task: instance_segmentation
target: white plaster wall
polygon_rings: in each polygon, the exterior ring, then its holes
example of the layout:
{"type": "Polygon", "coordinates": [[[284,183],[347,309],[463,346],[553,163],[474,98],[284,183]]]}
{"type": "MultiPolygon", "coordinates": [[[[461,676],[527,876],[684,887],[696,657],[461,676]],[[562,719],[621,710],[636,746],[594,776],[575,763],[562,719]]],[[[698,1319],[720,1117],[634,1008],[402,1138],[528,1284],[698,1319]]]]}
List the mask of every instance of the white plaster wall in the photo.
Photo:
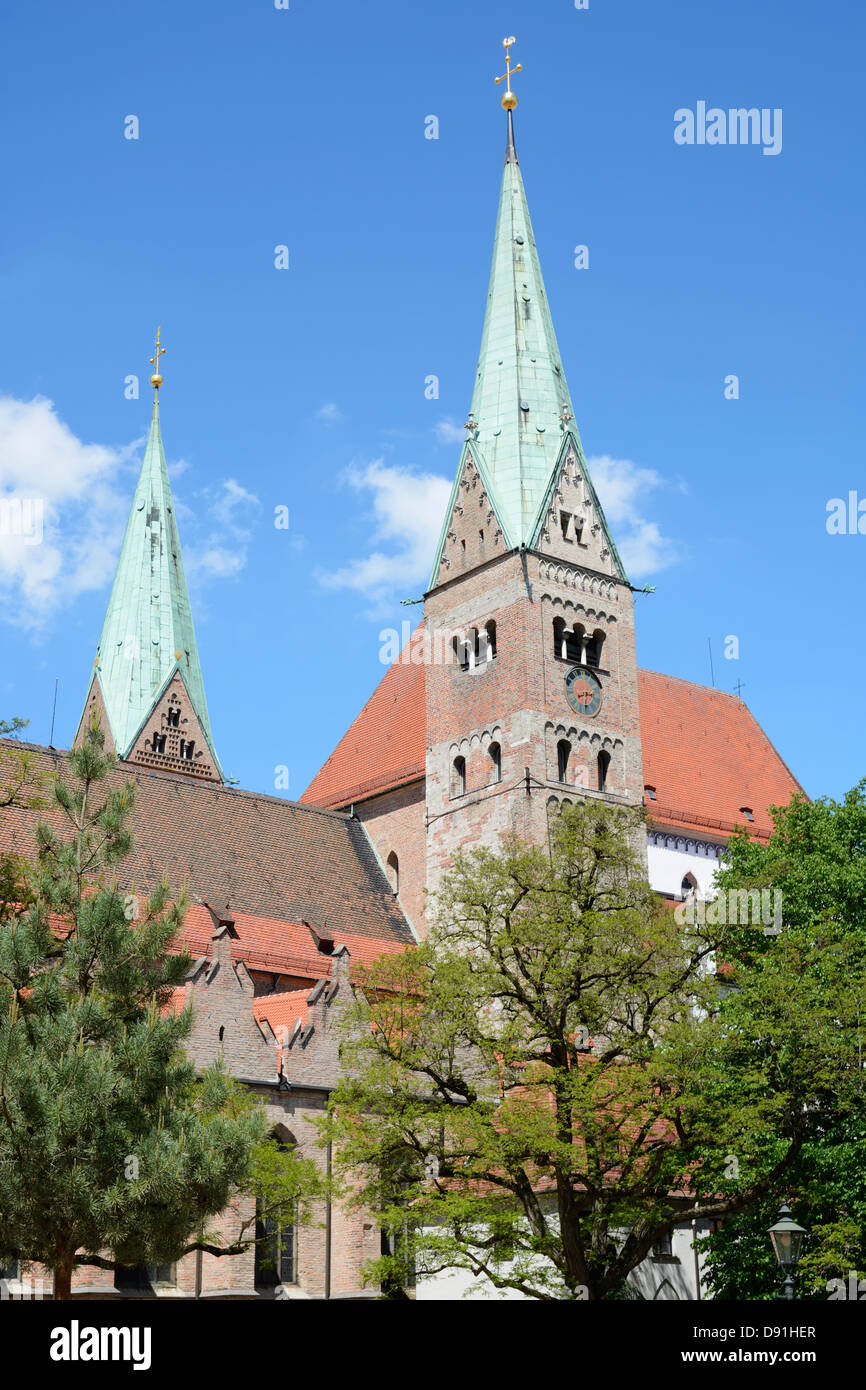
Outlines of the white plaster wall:
{"type": "Polygon", "coordinates": [[[719,863],[718,859],[653,844],[650,839],[647,846],[649,881],[653,890],[671,897],[680,898],[682,881],[687,874],[692,874],[697,882],[699,895],[705,897],[711,890],[719,863]]]}
{"type": "MultiPolygon", "coordinates": [[[[694,1250],[692,1244],[692,1227],[690,1222],[675,1228],[672,1234],[672,1259],[645,1259],[627,1278],[642,1300],[669,1300],[695,1301],[697,1296],[694,1250]]],[[[466,1271],[447,1271],[428,1278],[418,1278],[416,1286],[416,1301],[507,1300],[532,1301],[517,1290],[498,1290],[485,1281],[476,1280],[466,1271]]],[[[706,1223],[698,1223],[698,1237],[707,1234],[709,1227],[706,1223]]],[[[700,1278],[703,1273],[703,1257],[699,1257],[700,1278]]]]}

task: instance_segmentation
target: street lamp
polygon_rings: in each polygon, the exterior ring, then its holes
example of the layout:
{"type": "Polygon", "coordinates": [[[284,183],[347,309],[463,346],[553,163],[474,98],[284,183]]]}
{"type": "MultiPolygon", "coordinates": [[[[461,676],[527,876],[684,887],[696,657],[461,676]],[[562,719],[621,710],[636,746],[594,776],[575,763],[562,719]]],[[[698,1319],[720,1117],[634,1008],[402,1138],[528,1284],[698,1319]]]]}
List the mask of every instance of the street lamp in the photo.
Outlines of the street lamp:
{"type": "Polygon", "coordinates": [[[787,1203],[783,1203],[780,1210],[779,1219],[769,1232],[774,1252],[778,1263],[785,1272],[785,1299],[794,1300],[793,1271],[799,1261],[802,1241],[806,1231],[793,1220],[787,1203]]]}

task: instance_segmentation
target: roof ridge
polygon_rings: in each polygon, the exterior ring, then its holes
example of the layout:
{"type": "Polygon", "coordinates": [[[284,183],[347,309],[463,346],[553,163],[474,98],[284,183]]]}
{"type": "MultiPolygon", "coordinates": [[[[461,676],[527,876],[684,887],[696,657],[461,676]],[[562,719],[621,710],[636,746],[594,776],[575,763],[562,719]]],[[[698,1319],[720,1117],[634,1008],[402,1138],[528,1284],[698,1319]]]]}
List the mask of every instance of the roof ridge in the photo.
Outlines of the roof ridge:
{"type": "Polygon", "coordinates": [[[729,700],[736,701],[748,711],[747,703],[736,695],[712,686],[707,686],[700,682],[658,671],[648,667],[638,666],[638,672],[658,676],[663,679],[676,681],[693,686],[698,689],[717,695],[729,700]]]}
{"type": "MultiPolygon", "coordinates": [[[[194,787],[198,790],[208,790],[216,794],[225,794],[247,799],[262,801],[307,812],[314,812],[350,822],[352,818],[343,812],[331,810],[298,800],[273,796],[265,793],[227,785],[137,763],[118,758],[116,766],[118,770],[129,770],[135,777],[142,775],[186,787],[194,787]]],[[[32,743],[0,736],[0,746],[46,754],[56,759],[63,758],[70,750],[32,743]]]]}

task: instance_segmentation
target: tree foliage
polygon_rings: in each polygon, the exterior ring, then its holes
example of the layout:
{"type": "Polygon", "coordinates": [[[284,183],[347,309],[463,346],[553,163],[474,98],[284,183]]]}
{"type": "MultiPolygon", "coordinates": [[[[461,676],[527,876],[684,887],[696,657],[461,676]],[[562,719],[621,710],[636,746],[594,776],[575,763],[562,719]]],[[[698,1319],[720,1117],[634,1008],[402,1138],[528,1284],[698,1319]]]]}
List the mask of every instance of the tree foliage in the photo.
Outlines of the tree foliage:
{"type": "Polygon", "coordinates": [[[737,943],[726,925],[682,927],[649,889],[639,854],[643,815],[589,801],[565,808],[551,819],[549,851],[509,840],[498,853],[480,849],[458,859],[438,898],[434,925],[424,946],[380,960],[365,974],[344,1052],[352,1073],[334,1095],[329,1124],[343,1172],[353,1174],[355,1201],[384,1210],[387,1228],[400,1235],[398,1250],[369,1272],[393,1279],[399,1264],[412,1259],[420,1274],[456,1268],[539,1299],[623,1297],[625,1279],[679,1219],[712,1219],[745,1210],[778,1186],[808,1139],[824,1125],[839,1122],[862,1102],[857,1056],[864,977],[863,958],[833,920],[761,939],[760,966],[737,962],[736,989],[715,974],[737,943]]]}
{"type": "MultiPolygon", "coordinates": [[[[783,1198],[789,1200],[796,1219],[809,1231],[798,1273],[801,1294],[826,1298],[829,1280],[866,1277],[866,1125],[860,1112],[827,1114],[762,1207],[732,1218],[703,1242],[710,1289],[716,1297],[736,1299],[774,1296],[779,1281],[766,1236],[783,1198]]],[[[866,947],[866,781],[862,781],[841,800],[794,798],[788,806],[773,809],[774,834],[764,844],[741,835],[731,841],[723,870],[718,877],[719,887],[769,887],[782,893],[784,930],[820,949],[828,924],[859,972],[866,947]]],[[[735,943],[740,957],[759,969],[768,941],[741,933],[735,943]]],[[[828,959],[826,976],[818,972],[817,985],[833,1011],[835,963],[828,959]]],[[[858,1012],[847,1021],[862,1042],[866,997],[861,992],[858,1012]]],[[[803,985],[803,975],[796,972],[789,981],[795,1004],[803,985]]],[[[840,1009],[837,1027],[843,1028],[847,1020],[840,1009]]]]}
{"type": "Polygon", "coordinates": [[[187,975],[191,959],[173,945],[186,908],[183,896],[173,902],[166,882],[145,898],[122,891],[110,871],[130,854],[134,784],[104,785],[115,763],[96,724],[68,757],[68,775],[51,785],[51,804],[67,827],[65,836],[43,821],[37,826],[35,860],[18,863],[5,883],[5,916],[0,915],[0,1255],[45,1264],[55,1272],[55,1297],[68,1298],[73,1264],[91,1263],[110,1268],[170,1262],[196,1246],[225,1254],[248,1248],[256,1233],[242,1230],[231,1247],[217,1245],[206,1227],[237,1191],[262,1186],[277,1212],[295,1204],[308,1176],[289,1155],[276,1166],[261,1108],[217,1066],[197,1074],[182,1052],[192,1021],[191,1011],[171,1008],[172,995],[187,975]]]}

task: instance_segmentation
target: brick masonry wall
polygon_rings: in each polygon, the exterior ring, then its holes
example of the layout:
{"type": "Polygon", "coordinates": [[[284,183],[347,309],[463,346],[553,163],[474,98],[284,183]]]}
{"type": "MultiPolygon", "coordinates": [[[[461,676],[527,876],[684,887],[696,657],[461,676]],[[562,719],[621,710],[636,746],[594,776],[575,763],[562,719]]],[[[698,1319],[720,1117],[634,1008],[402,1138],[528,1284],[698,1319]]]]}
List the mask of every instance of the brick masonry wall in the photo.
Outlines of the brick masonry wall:
{"type": "MultiPolygon", "coordinates": [[[[231,1074],[253,1082],[253,1093],[265,1110],[270,1133],[326,1170],[327,1151],[319,1145],[317,1121],[325,1112],[329,1093],[340,1075],[341,1014],[350,998],[350,960],[348,951],[338,947],[331,959],[332,975],[311,985],[306,1007],[306,1023],[299,1035],[278,1038],[267,1024],[260,1028],[253,1015],[254,982],[242,963],[231,964],[231,926],[223,922],[214,934],[210,960],[197,964],[186,990],[194,1005],[193,1026],[186,1052],[199,1068],[223,1057],[231,1074]],[[283,1085],[276,1085],[276,1076],[282,1059],[283,1085]]],[[[334,1204],[331,1213],[330,1296],[343,1298],[370,1297],[361,1277],[362,1265],[379,1254],[379,1229],[373,1217],[334,1204]]],[[[327,1238],[325,1204],[318,1203],[296,1230],[296,1284],[284,1291],[288,1297],[322,1298],[326,1296],[327,1238]]],[[[272,1289],[255,1289],[255,1252],[252,1248],[238,1256],[201,1255],[201,1297],[232,1298],[273,1297],[272,1289]]],[[[242,1234],[243,1223],[256,1215],[253,1197],[240,1193],[226,1210],[206,1224],[212,1244],[230,1244],[242,1234]]],[[[135,1297],[115,1291],[113,1272],[82,1265],[72,1278],[74,1298],[135,1297]]],[[[157,1289],[157,1297],[195,1297],[197,1256],[194,1251],[176,1262],[174,1287],[157,1289]]],[[[51,1291],[52,1273],[35,1267],[27,1273],[43,1278],[46,1297],[51,1291]]]]}
{"type": "Polygon", "coordinates": [[[392,852],[396,853],[399,863],[399,902],[408,920],[420,938],[426,934],[425,898],[426,876],[425,790],[424,781],[398,788],[355,805],[355,813],[362,822],[387,874],[387,859],[392,852]]]}
{"type": "Polygon", "coordinates": [[[495,848],[503,833],[511,832],[536,843],[545,841],[549,803],[567,796],[600,796],[613,804],[641,804],[643,787],[632,594],[625,583],[548,554],[512,552],[435,588],[426,599],[426,619],[431,630],[433,651],[445,653],[445,660],[428,665],[426,687],[427,768],[427,891],[434,894],[456,851],[481,846],[495,848]],[[604,702],[594,719],[575,713],[567,699],[564,679],[573,662],[560,660],[554,646],[553,619],[558,616],[605,633],[600,677],[604,702]],[[464,671],[450,653],[450,634],[477,628],[481,632],[489,620],[496,622],[496,658],[474,670],[464,671]],[[568,738],[573,748],[568,791],[558,779],[556,745],[559,738],[568,738]],[[594,789],[597,752],[603,747],[612,754],[608,786],[603,794],[594,789]],[[458,755],[466,760],[466,796],[453,796],[452,766],[458,755]],[[501,782],[493,785],[488,747],[493,741],[501,743],[501,782]]]}

